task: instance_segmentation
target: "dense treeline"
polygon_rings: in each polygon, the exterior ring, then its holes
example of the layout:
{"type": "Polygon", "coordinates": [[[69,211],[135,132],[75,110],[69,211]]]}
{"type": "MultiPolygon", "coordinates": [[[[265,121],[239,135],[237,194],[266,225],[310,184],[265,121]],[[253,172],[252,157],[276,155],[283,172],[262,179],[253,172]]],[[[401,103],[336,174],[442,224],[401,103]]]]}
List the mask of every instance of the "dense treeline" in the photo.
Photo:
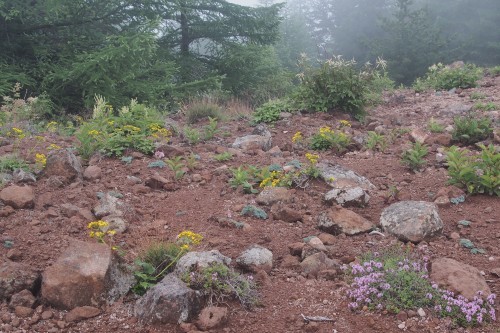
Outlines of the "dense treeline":
{"type": "Polygon", "coordinates": [[[131,97],[158,107],[169,108],[188,96],[212,91],[247,99],[256,105],[288,92],[298,69],[295,63],[303,52],[311,58],[325,59],[339,54],[348,59],[354,58],[361,64],[381,56],[388,61],[390,78],[407,85],[434,63],[461,60],[487,66],[500,64],[500,2],[496,0],[438,0],[290,0],[285,4],[272,4],[278,1],[262,1],[263,6],[255,8],[236,5],[223,0],[108,0],[44,0],[34,1],[12,0],[0,2],[0,96],[8,94],[16,82],[21,82],[25,97],[46,93],[57,107],[65,112],[79,113],[92,106],[95,94],[103,95],[114,105],[125,105],[131,97]]]}

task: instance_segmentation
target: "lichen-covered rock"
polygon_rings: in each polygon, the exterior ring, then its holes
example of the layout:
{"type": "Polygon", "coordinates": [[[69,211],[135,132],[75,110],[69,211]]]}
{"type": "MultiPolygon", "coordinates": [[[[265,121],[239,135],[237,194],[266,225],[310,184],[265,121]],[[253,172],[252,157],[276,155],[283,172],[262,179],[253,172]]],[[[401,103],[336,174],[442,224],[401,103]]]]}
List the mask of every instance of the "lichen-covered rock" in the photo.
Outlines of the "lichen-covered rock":
{"type": "Polygon", "coordinates": [[[380,223],[383,229],[403,241],[410,241],[414,243],[420,242],[424,240],[428,240],[441,233],[443,226],[436,204],[422,201],[401,201],[393,204],[385,209],[381,214],[380,223]]]}
{"type": "Polygon", "coordinates": [[[267,136],[255,135],[246,135],[248,136],[240,137],[236,138],[236,139],[232,145],[233,148],[238,148],[246,152],[256,150],[260,150],[267,151],[271,149],[272,145],[272,138],[267,136]]]}
{"type": "Polygon", "coordinates": [[[196,316],[201,311],[202,297],[198,292],[190,288],[179,278],[174,274],[169,274],[161,281],[153,287],[148,290],[145,295],[140,298],[136,303],[135,308],[135,316],[138,317],[139,321],[146,324],[177,324],[188,321],[196,316]]]}
{"type": "Polygon", "coordinates": [[[320,172],[320,177],[326,181],[329,185],[336,189],[343,189],[348,188],[359,187],[365,191],[374,190],[376,187],[366,178],[362,176],[351,170],[345,168],[339,165],[326,161],[316,164],[320,172]]]}
{"type": "Polygon", "coordinates": [[[272,205],[279,202],[282,203],[287,203],[292,201],[294,192],[284,187],[266,187],[257,195],[256,202],[261,205],[272,205]]]}
{"type": "Polygon", "coordinates": [[[353,187],[351,188],[333,189],[326,193],[324,198],[327,203],[333,202],[338,204],[344,207],[363,207],[367,205],[369,201],[370,197],[361,187],[353,187]]]}
{"type": "Polygon", "coordinates": [[[177,263],[175,269],[175,273],[177,276],[181,276],[187,272],[199,270],[197,269],[201,268],[205,268],[213,264],[219,264],[230,265],[232,259],[221,254],[218,250],[210,250],[212,251],[197,252],[195,251],[189,252],[180,258],[177,263]]]}
{"type": "Polygon", "coordinates": [[[270,272],[273,266],[273,255],[271,251],[261,246],[257,245],[252,245],[251,247],[242,252],[236,260],[237,264],[241,267],[245,269],[253,272],[257,272],[261,270],[268,272],[270,272]]]}

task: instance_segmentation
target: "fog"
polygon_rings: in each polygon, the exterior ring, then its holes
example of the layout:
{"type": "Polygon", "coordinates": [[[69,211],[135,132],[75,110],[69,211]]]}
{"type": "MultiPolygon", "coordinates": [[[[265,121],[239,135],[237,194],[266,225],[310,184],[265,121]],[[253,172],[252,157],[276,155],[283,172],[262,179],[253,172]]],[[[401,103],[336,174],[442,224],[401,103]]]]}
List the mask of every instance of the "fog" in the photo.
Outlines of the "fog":
{"type": "Polygon", "coordinates": [[[257,0],[228,0],[228,2],[229,2],[241,5],[250,6],[255,6],[259,5],[259,1],[257,0]]]}

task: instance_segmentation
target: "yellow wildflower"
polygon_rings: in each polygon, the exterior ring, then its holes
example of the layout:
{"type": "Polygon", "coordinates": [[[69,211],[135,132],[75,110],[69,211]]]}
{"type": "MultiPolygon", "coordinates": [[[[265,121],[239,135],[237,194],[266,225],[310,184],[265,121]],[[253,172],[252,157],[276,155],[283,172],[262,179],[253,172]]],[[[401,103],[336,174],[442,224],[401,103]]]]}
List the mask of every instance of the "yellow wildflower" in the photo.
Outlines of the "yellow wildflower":
{"type": "Polygon", "coordinates": [[[44,142],[45,141],[45,137],[41,136],[35,136],[35,140],[40,142],[44,142]]]}
{"type": "Polygon", "coordinates": [[[126,131],[134,133],[140,132],[141,130],[140,128],[132,125],[126,125],[124,126],[123,127],[123,131],[126,131]]]}
{"type": "Polygon", "coordinates": [[[49,132],[54,133],[58,130],[57,129],[58,123],[56,121],[53,121],[49,122],[46,126],[46,128],[49,132]]]}
{"type": "Polygon", "coordinates": [[[319,157],[320,156],[316,154],[306,153],[305,155],[306,159],[311,163],[309,164],[315,165],[318,161],[319,157]]]}
{"type": "Polygon", "coordinates": [[[303,136],[301,132],[299,131],[297,132],[296,132],[292,138],[292,142],[295,143],[297,143],[303,140],[303,136]]]}
{"type": "Polygon", "coordinates": [[[61,149],[61,147],[55,144],[50,144],[49,147],[46,148],[49,150],[57,150],[61,149]]]}
{"type": "Polygon", "coordinates": [[[94,137],[98,136],[100,133],[99,131],[95,130],[91,130],[87,132],[88,135],[94,137]]]}
{"type": "Polygon", "coordinates": [[[196,245],[200,243],[202,241],[203,237],[202,235],[186,230],[188,231],[183,231],[177,236],[177,240],[182,244],[191,244],[196,245]]]}
{"type": "Polygon", "coordinates": [[[41,168],[45,167],[47,160],[45,154],[42,154],[36,153],[35,157],[35,161],[36,165],[40,166],[41,168]]]}
{"type": "Polygon", "coordinates": [[[116,230],[110,230],[106,232],[108,233],[107,234],[110,236],[112,236],[116,234],[116,230]]]}
{"type": "Polygon", "coordinates": [[[351,123],[349,121],[345,120],[340,120],[340,123],[341,127],[351,127],[351,123]]]}

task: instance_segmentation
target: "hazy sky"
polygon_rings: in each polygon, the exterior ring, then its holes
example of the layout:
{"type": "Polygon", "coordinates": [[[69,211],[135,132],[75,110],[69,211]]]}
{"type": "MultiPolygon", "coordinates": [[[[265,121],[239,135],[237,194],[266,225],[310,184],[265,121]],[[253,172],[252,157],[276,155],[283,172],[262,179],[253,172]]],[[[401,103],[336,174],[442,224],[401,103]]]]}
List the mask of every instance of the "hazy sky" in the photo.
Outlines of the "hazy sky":
{"type": "Polygon", "coordinates": [[[258,0],[226,0],[229,2],[238,4],[243,5],[249,6],[253,6],[258,4],[258,0]]]}

